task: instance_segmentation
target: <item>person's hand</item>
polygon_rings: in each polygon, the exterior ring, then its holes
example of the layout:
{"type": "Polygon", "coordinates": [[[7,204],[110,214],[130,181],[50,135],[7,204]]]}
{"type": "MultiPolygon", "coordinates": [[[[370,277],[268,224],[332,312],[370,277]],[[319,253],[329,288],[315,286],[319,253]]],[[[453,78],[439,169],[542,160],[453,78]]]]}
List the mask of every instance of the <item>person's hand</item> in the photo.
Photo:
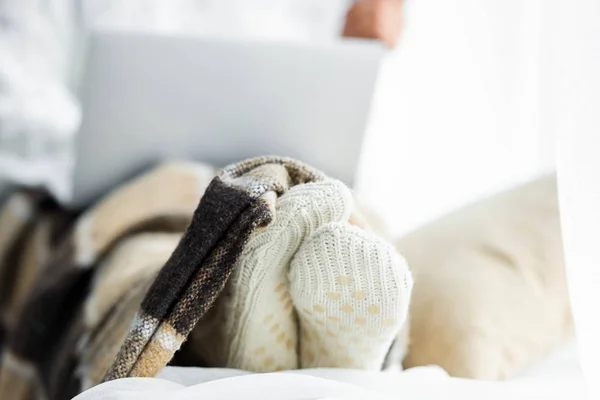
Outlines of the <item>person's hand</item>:
{"type": "Polygon", "coordinates": [[[358,0],[350,9],[346,16],[346,20],[343,32],[343,37],[350,37],[374,39],[379,40],[391,48],[395,46],[402,28],[403,0],[358,0]]]}

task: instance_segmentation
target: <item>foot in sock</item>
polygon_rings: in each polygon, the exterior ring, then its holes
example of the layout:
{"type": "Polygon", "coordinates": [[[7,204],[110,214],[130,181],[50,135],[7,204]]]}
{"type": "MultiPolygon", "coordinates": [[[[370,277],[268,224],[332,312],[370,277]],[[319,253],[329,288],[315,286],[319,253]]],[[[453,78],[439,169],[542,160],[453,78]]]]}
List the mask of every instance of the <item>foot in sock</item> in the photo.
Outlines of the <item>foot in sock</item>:
{"type": "Polygon", "coordinates": [[[405,261],[389,243],[348,223],[334,223],[326,225],[315,231],[300,248],[292,260],[289,277],[291,297],[298,312],[300,328],[300,367],[305,368],[328,367],[379,370],[394,338],[399,332],[406,320],[412,287],[412,278],[405,261]]]}
{"type": "Polygon", "coordinates": [[[349,219],[351,203],[351,193],[341,182],[330,180],[294,186],[279,199],[272,192],[270,201],[275,207],[275,219],[269,226],[251,236],[242,254],[228,285],[227,293],[218,304],[220,317],[218,341],[223,344],[219,361],[214,364],[258,372],[265,372],[298,368],[297,323],[295,317],[287,279],[291,259],[301,245],[314,230],[333,221],[340,221],[349,219]]]}

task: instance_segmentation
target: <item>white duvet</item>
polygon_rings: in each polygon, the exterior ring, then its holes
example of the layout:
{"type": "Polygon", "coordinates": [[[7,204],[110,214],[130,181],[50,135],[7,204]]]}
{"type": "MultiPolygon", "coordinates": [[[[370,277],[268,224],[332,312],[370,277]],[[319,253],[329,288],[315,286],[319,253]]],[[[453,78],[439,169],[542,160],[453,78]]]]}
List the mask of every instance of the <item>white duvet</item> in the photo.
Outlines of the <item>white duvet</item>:
{"type": "Polygon", "coordinates": [[[484,399],[494,400],[549,399],[580,400],[585,399],[575,344],[570,344],[556,352],[518,379],[507,382],[488,382],[451,378],[442,369],[435,367],[414,368],[401,372],[374,372],[334,369],[313,369],[264,374],[254,374],[243,371],[227,369],[211,369],[167,367],[157,378],[129,378],[102,384],[78,396],[76,400],[141,400],[168,399],[179,400],[196,399],[209,400],[234,399],[255,400],[364,399],[428,400],[449,399],[484,399]]]}

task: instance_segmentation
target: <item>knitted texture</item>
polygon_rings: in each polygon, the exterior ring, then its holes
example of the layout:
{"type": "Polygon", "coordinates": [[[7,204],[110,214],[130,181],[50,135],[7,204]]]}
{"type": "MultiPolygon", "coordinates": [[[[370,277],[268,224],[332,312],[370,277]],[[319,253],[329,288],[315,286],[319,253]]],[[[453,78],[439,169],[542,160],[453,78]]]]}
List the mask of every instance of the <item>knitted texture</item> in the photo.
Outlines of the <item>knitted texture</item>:
{"type": "Polygon", "coordinates": [[[300,344],[300,364],[302,368],[333,367],[379,370],[394,338],[406,320],[413,283],[406,262],[388,243],[361,229],[345,223],[330,223],[315,231],[292,259],[289,279],[291,286],[291,296],[298,311],[301,330],[300,344]]]}
{"type": "Polygon", "coordinates": [[[193,163],[164,164],[119,188],[79,215],[71,215],[43,201],[42,197],[16,195],[0,214],[0,314],[7,339],[0,367],[0,392],[16,400],[35,398],[67,399],[102,381],[128,377],[153,377],[169,363],[190,359],[193,365],[222,366],[262,371],[321,366],[379,369],[392,339],[406,318],[411,282],[402,258],[372,233],[366,231],[368,224],[358,215],[351,194],[343,184],[295,160],[279,157],[260,157],[236,163],[214,176],[212,169],[193,163]],[[179,351],[189,337],[186,349],[179,351]]]}
{"type": "Polygon", "coordinates": [[[4,244],[0,250],[0,274],[5,277],[0,288],[2,322],[7,334],[0,370],[0,393],[16,400],[34,398],[69,399],[87,387],[99,383],[114,360],[133,317],[149,285],[174,249],[214,173],[210,167],[192,163],[173,163],[158,167],[122,186],[78,216],[58,209],[50,202],[41,200],[43,196],[16,193],[1,211],[0,226],[4,244]]]}
{"type": "Polygon", "coordinates": [[[104,380],[109,380],[127,377],[146,377],[156,375],[171,359],[198,322],[214,304],[223,290],[252,234],[270,225],[274,219],[272,203],[267,200],[275,195],[282,195],[292,186],[326,178],[321,173],[291,159],[278,157],[261,157],[241,162],[225,169],[210,183],[182,239],[148,291],[132,324],[122,347],[104,380]]]}
{"type": "Polygon", "coordinates": [[[265,372],[298,368],[297,339],[297,326],[292,300],[289,294],[287,276],[291,259],[299,247],[314,230],[330,222],[347,220],[350,214],[351,194],[347,187],[337,180],[327,180],[295,186],[278,198],[272,192],[266,197],[275,211],[274,221],[266,228],[256,231],[250,238],[243,251],[227,290],[228,295],[222,297],[218,303],[219,312],[213,318],[219,319],[209,324],[200,324],[199,329],[206,325],[213,328],[203,334],[206,344],[200,354],[212,365],[229,366],[252,371],[265,372]],[[221,346],[213,346],[218,340],[221,346]]]}

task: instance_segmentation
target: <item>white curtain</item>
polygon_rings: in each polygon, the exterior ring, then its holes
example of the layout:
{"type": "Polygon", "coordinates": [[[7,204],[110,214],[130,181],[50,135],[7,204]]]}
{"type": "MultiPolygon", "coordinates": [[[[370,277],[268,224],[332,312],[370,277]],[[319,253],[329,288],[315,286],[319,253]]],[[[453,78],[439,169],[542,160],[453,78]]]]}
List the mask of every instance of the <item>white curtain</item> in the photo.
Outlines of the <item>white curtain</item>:
{"type": "Polygon", "coordinates": [[[600,398],[600,193],[600,2],[593,0],[580,0],[576,2],[566,2],[551,0],[548,11],[554,26],[549,62],[548,81],[549,93],[554,112],[552,121],[557,133],[557,165],[563,234],[569,288],[579,344],[582,368],[588,382],[590,399],[600,398]]]}

